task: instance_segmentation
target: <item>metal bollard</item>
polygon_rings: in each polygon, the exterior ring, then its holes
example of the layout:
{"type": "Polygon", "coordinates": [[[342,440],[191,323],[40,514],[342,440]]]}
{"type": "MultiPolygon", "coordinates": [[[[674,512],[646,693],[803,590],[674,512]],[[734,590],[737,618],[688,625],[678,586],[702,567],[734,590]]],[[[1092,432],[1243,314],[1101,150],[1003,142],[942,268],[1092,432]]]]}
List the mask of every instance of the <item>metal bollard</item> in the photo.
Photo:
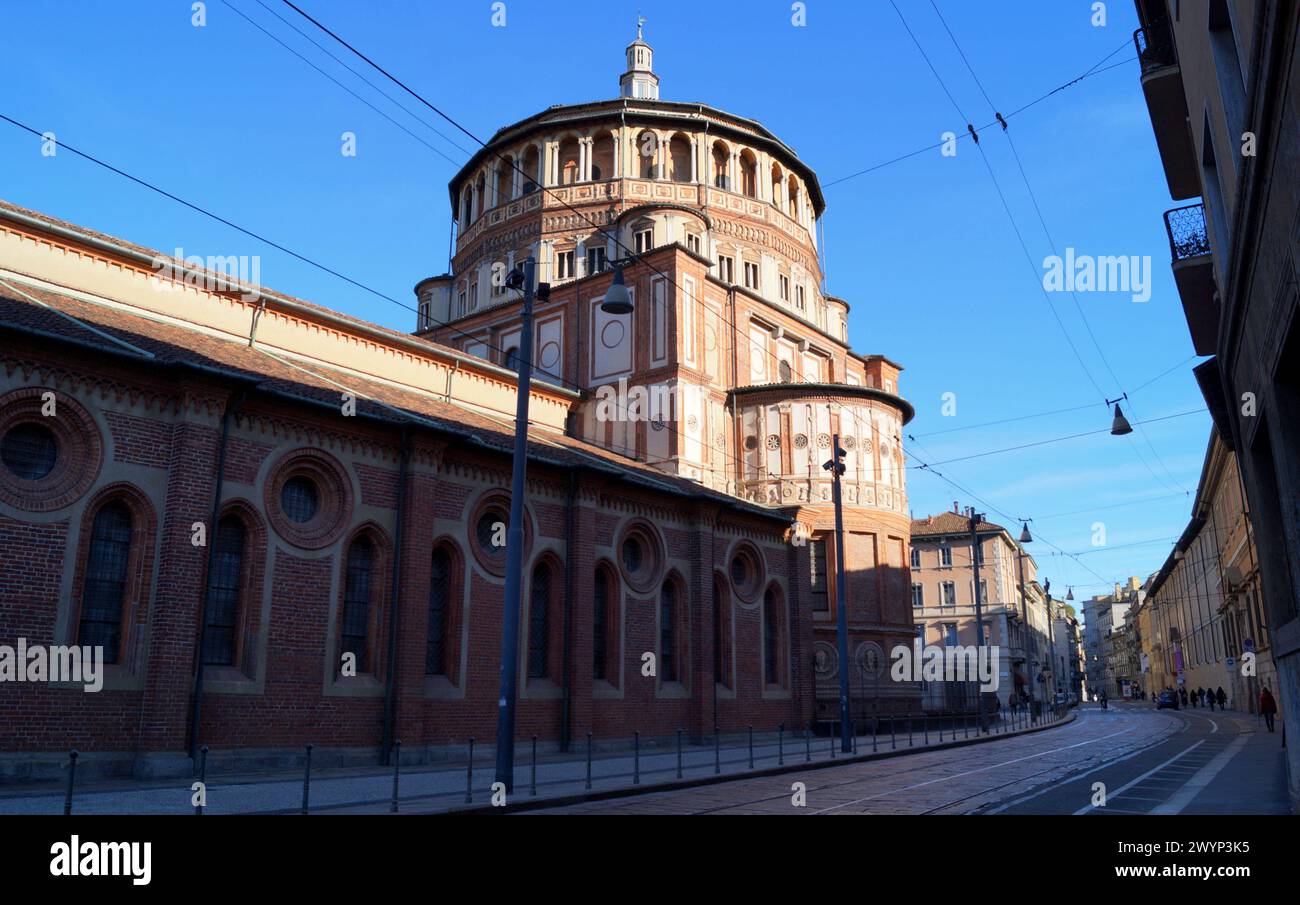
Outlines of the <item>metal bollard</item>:
{"type": "Polygon", "coordinates": [[[587,735],[586,779],[586,783],[585,788],[589,791],[592,787],[592,732],[588,730],[587,735]]]}
{"type": "Polygon", "coordinates": [[[639,731],[634,731],[634,772],[633,783],[638,785],[640,781],[639,766],[639,731]]]}
{"type": "Polygon", "coordinates": [[[872,752],[876,754],[878,750],[877,746],[878,724],[879,721],[878,716],[873,716],[872,721],[872,752]]]}
{"type": "Polygon", "coordinates": [[[929,745],[928,726],[928,714],[923,713],[923,734],[924,744],[928,746],[929,745]]]}
{"type": "Polygon", "coordinates": [[[890,740],[891,750],[896,750],[895,719],[894,715],[891,713],[889,722],[890,728],[890,740]]]}
{"type": "Polygon", "coordinates": [[[392,797],[390,809],[390,813],[397,813],[399,809],[398,801],[399,789],[400,761],[400,754],[401,744],[400,740],[395,740],[394,745],[394,767],[392,797]]]}
{"type": "Polygon", "coordinates": [[[676,779],[682,779],[682,743],[683,731],[680,727],[677,731],[677,760],[676,779]]]}
{"type": "Polygon", "coordinates": [[[76,761],[79,755],[76,749],[69,750],[69,776],[65,795],[64,810],[64,815],[72,815],[72,800],[75,776],[76,761]]]}
{"type": "Polygon", "coordinates": [[[475,741],[474,737],[469,738],[467,769],[466,803],[472,803],[473,756],[475,741]]]}
{"type": "Polygon", "coordinates": [[[783,746],[783,741],[784,725],[783,723],[778,726],[778,765],[784,765],[783,746]]]}
{"type": "Polygon", "coordinates": [[[914,747],[913,734],[913,718],[911,712],[907,711],[908,731],[908,743],[909,747],[914,747]]]}
{"type": "Polygon", "coordinates": [[[311,760],[313,745],[309,742],[305,747],[306,752],[302,802],[301,807],[301,814],[306,815],[309,813],[309,792],[310,782],[311,760]]]}
{"type": "Polygon", "coordinates": [[[852,740],[852,753],[856,755],[858,748],[858,735],[856,729],[856,719],[850,720],[850,729],[852,740]]]}
{"type": "MultiPolygon", "coordinates": [[[[202,787],[202,794],[206,797],[206,762],[209,749],[205,744],[200,750],[200,771],[199,782],[202,787]]],[[[201,804],[195,805],[195,814],[201,816],[205,807],[201,804]]]]}
{"type": "Polygon", "coordinates": [[[828,735],[828,739],[830,743],[830,756],[833,760],[836,756],[836,741],[839,734],[837,723],[832,722],[828,735]]]}
{"type": "Polygon", "coordinates": [[[753,769],[754,765],[753,752],[753,728],[751,724],[748,728],[748,765],[749,769],[753,769]]]}
{"type": "Polygon", "coordinates": [[[811,743],[812,731],[811,733],[812,722],[809,721],[808,727],[805,731],[806,751],[806,762],[811,762],[812,758],[811,751],[811,743]]]}
{"type": "Polygon", "coordinates": [[[720,732],[719,727],[715,722],[715,775],[721,773],[720,758],[720,732]]]}
{"type": "Polygon", "coordinates": [[[531,765],[530,786],[529,797],[535,797],[537,793],[536,781],[537,773],[537,736],[533,735],[531,741],[531,765]]]}

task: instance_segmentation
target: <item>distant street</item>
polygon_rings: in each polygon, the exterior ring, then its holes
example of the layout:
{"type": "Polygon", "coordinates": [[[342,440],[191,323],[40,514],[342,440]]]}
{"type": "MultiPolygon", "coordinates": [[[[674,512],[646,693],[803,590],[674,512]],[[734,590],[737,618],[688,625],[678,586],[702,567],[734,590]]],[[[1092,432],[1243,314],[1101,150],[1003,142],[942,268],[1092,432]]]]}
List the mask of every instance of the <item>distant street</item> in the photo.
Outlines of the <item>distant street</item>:
{"type": "Polygon", "coordinates": [[[1269,735],[1253,716],[1232,712],[1154,710],[1150,703],[1137,704],[1085,705],[1074,723],[1047,731],[966,747],[772,777],[738,780],[721,784],[550,809],[546,813],[686,814],[770,814],[1169,813],[1287,813],[1280,734],[1269,735]],[[805,783],[807,804],[799,808],[792,803],[793,783],[805,783]],[[1106,806],[1092,807],[1094,782],[1105,783],[1106,806]]]}

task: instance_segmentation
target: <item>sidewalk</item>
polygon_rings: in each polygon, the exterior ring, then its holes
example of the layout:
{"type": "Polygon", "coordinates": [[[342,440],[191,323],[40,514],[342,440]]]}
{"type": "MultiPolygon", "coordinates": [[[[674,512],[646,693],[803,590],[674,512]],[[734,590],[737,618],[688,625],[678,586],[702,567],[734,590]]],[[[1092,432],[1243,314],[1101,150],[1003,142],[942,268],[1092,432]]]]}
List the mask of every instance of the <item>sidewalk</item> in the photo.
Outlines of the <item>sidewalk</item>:
{"type": "MultiPolygon", "coordinates": [[[[536,762],[536,796],[530,794],[534,776],[527,745],[518,746],[511,803],[614,793],[641,787],[647,790],[723,776],[734,778],[809,764],[849,763],[855,757],[838,752],[838,737],[797,737],[787,734],[782,741],[773,736],[754,739],[752,770],[748,745],[722,747],[716,753],[713,745],[682,747],[680,781],[676,747],[608,755],[595,754],[590,761],[591,783],[587,783],[588,762],[585,750],[536,762]]],[[[475,756],[471,774],[467,764],[405,767],[399,777],[399,809],[430,813],[490,806],[494,773],[491,750],[475,756]],[[467,802],[467,785],[473,790],[467,802]]],[[[191,780],[178,780],[169,784],[115,783],[74,790],[73,812],[77,814],[193,814],[191,780]]],[[[303,802],[303,775],[299,774],[264,777],[208,778],[206,814],[267,813],[299,813],[303,802]]],[[[314,771],[310,779],[309,804],[312,813],[389,812],[393,793],[392,769],[314,771]]],[[[952,727],[937,728],[929,727],[929,745],[919,719],[910,740],[902,721],[894,738],[884,731],[875,739],[877,757],[903,756],[912,751],[935,750],[979,742],[972,726],[952,727]]],[[[65,793],[44,787],[39,792],[14,789],[0,793],[0,814],[62,814],[65,793]]],[[[1007,722],[998,723],[984,741],[1052,727],[1041,723],[1022,729],[1023,717],[1014,730],[1007,722]]],[[[857,760],[873,757],[871,734],[857,737],[857,760]]]]}
{"type": "Polygon", "coordinates": [[[1231,718],[1237,725],[1238,736],[1225,752],[1221,762],[1209,764],[1189,782],[1193,794],[1180,812],[1189,814],[1282,815],[1291,814],[1284,751],[1282,747],[1282,727],[1279,720],[1274,733],[1269,733],[1261,717],[1238,711],[1216,711],[1212,713],[1197,710],[1198,714],[1213,719],[1231,718]]]}

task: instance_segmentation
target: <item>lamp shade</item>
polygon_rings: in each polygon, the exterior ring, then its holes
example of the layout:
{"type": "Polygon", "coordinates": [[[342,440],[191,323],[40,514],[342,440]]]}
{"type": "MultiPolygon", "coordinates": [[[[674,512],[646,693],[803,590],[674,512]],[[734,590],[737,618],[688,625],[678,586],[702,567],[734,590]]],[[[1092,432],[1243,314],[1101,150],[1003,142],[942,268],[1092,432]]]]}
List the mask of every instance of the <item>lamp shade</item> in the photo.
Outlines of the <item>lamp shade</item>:
{"type": "Polygon", "coordinates": [[[614,271],[613,282],[607,291],[601,304],[601,310],[608,314],[621,315],[631,313],[633,309],[631,296],[625,284],[623,271],[621,266],[615,266],[614,271]]]}

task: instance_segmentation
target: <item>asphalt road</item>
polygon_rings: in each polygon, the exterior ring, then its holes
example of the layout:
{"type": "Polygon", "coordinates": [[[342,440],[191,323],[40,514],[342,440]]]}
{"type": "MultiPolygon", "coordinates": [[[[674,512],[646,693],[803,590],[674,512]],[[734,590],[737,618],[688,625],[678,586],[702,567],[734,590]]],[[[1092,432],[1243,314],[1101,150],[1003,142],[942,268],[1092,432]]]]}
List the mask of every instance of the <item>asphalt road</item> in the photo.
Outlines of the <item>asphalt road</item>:
{"type": "Polygon", "coordinates": [[[554,808],[532,813],[694,814],[749,813],[802,815],[857,814],[1023,813],[1078,814],[1151,813],[1288,813],[1279,733],[1268,734],[1254,716],[1232,712],[1154,710],[1151,704],[1114,704],[1107,709],[1085,704],[1075,722],[1045,731],[962,748],[920,753],[890,760],[854,764],[554,808]]]}

